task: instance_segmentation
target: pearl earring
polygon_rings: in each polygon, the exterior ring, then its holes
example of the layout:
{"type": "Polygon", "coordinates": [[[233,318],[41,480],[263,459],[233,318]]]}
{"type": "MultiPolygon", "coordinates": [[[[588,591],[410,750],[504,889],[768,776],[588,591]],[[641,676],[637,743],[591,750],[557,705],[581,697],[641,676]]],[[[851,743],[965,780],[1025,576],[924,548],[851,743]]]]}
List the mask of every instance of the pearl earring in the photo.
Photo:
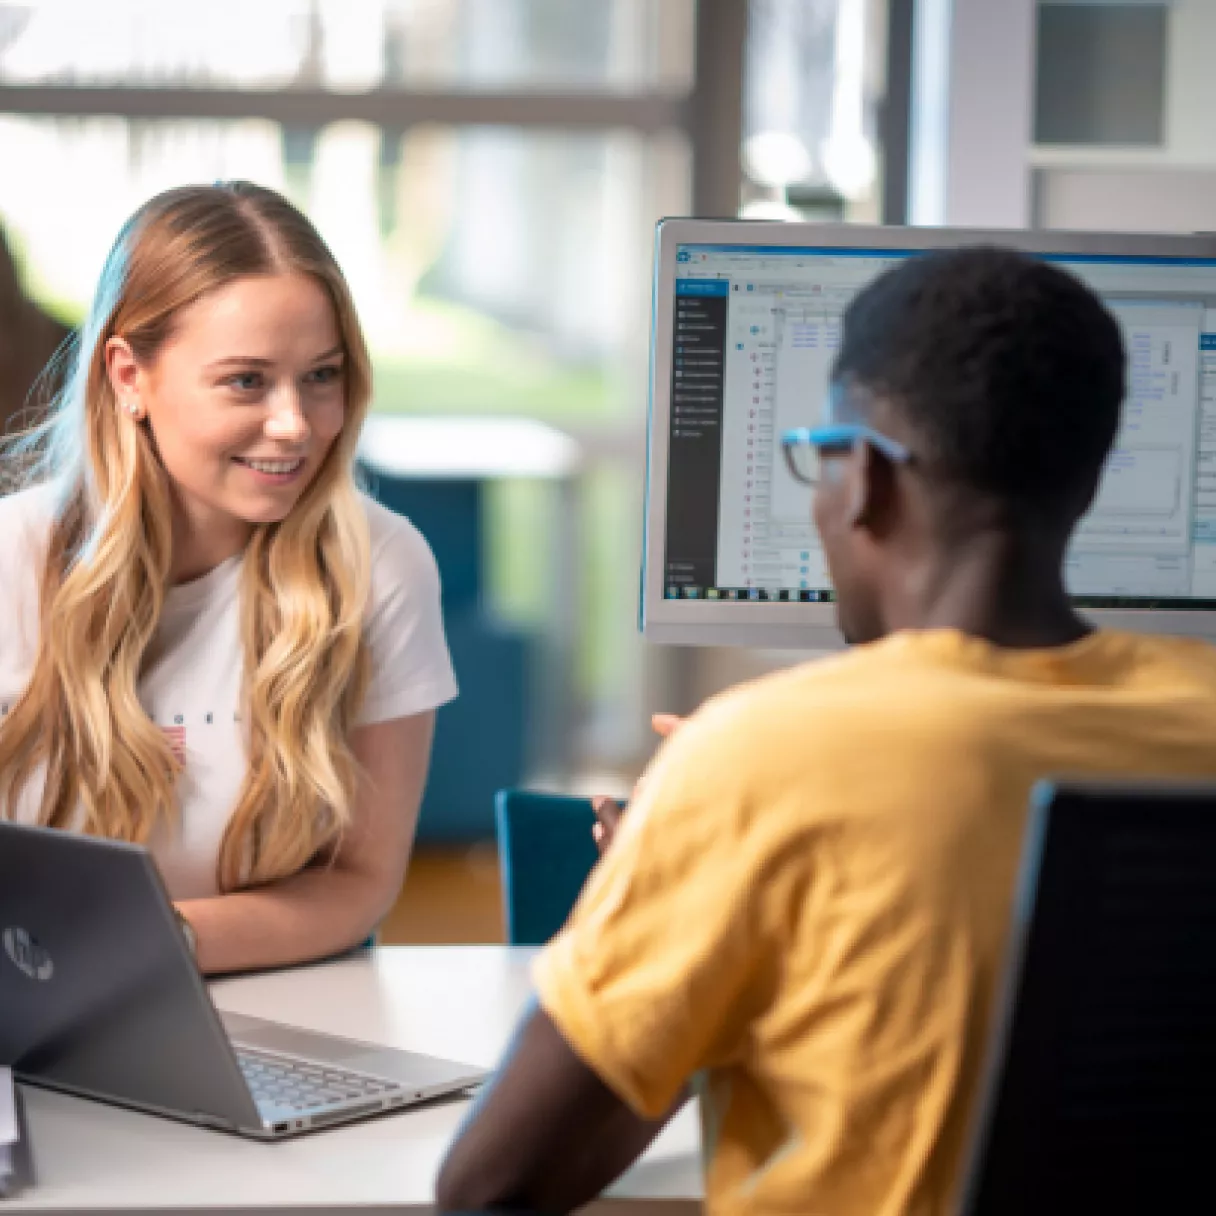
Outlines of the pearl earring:
{"type": "Polygon", "coordinates": [[[128,401],[126,404],[126,409],[133,417],[138,415],[139,411],[139,406],[137,402],[133,401],[128,401]]]}

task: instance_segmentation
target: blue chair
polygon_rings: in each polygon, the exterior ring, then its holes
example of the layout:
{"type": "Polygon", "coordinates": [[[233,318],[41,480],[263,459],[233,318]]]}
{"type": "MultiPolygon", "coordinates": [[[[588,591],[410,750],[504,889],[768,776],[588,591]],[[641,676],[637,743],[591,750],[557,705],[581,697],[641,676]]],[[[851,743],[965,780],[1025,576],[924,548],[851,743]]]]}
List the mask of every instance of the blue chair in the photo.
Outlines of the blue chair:
{"type": "Polygon", "coordinates": [[[595,818],[589,799],[537,793],[516,789],[502,789],[494,797],[499,860],[503,886],[507,939],[509,945],[542,945],[561,928],[599,855],[591,831],[595,818]]]}

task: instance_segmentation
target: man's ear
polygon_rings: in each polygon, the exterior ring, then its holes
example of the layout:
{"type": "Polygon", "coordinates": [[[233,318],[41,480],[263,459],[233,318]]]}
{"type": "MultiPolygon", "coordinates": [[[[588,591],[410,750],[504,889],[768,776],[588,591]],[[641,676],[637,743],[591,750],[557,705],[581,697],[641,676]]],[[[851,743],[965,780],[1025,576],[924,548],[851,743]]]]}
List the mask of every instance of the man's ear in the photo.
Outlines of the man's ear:
{"type": "Polygon", "coordinates": [[[897,494],[895,467],[892,462],[869,443],[860,441],[847,463],[845,494],[847,525],[854,528],[862,528],[881,536],[890,528],[894,513],[897,494]]]}

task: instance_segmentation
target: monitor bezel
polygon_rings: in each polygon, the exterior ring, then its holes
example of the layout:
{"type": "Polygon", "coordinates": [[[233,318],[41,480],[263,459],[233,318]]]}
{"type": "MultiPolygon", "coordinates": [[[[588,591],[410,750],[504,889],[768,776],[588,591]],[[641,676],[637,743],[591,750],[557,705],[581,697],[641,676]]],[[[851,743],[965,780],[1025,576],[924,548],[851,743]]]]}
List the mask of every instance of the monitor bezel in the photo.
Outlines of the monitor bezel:
{"type": "MultiPolygon", "coordinates": [[[[921,251],[975,244],[997,244],[1036,254],[1216,259],[1216,234],[1177,235],[997,229],[915,228],[761,221],[667,218],[656,225],[647,435],[647,461],[639,627],[645,639],[654,643],[820,650],[842,646],[834,604],[665,599],[664,578],[674,298],[677,247],[685,244],[921,251]]],[[[1105,627],[1216,638],[1216,612],[1205,610],[1136,609],[1096,610],[1079,608],[1086,617],[1105,627]]]]}

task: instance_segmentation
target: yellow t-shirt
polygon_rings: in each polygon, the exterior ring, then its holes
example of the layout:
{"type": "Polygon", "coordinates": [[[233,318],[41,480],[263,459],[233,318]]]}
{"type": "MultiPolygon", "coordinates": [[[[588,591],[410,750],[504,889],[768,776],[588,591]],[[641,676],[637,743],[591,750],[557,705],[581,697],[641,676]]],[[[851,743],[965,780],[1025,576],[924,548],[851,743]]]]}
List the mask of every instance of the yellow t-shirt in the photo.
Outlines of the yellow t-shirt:
{"type": "Polygon", "coordinates": [[[1049,775],[1216,777],[1216,650],[1200,643],[1104,631],[1051,650],[1008,652],[949,630],[904,634],[767,678],[712,700],[666,743],[647,774],[608,857],[593,874],[568,925],[536,962],[540,1002],[576,1052],[633,1110],[654,1117],[667,1108],[689,1076],[705,1069],[706,1186],[709,1211],[884,1216],[945,1213],[955,1197],[1006,939],[1029,792],[1036,779],[1049,775]]]}

